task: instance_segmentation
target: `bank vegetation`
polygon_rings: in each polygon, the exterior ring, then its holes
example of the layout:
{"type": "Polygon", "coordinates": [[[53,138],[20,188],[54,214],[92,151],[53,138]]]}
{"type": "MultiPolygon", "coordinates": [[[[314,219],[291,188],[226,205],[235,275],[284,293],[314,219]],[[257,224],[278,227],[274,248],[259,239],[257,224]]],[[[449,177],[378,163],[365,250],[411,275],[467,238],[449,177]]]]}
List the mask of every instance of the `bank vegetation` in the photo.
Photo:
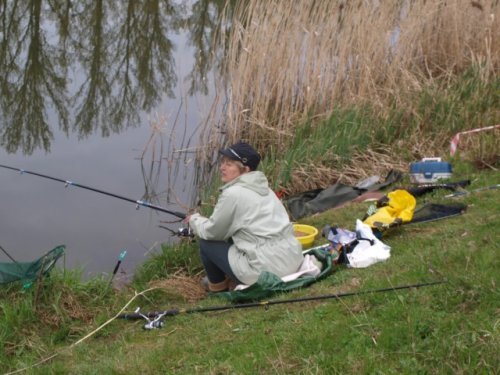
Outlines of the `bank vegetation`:
{"type": "MultiPolygon", "coordinates": [[[[208,166],[204,171],[212,171],[214,152],[223,143],[243,139],[255,144],[269,162],[265,167],[275,185],[296,193],[308,188],[323,187],[338,180],[353,182],[365,174],[387,170],[388,164],[406,168],[409,162],[428,156],[448,157],[451,137],[461,131],[493,125],[500,123],[500,95],[498,74],[500,67],[500,6],[498,2],[461,0],[445,1],[268,1],[250,0],[239,4],[220,24],[229,26],[221,31],[216,43],[223,45],[222,66],[217,82],[216,107],[202,137],[204,143],[211,146],[202,150],[200,157],[208,166]]],[[[494,166],[499,160],[499,131],[462,137],[462,142],[470,142],[462,149],[461,156],[483,167],[494,166]]]]}
{"type": "MultiPolygon", "coordinates": [[[[141,322],[114,321],[100,329],[134,297],[128,311],[142,306],[142,311],[198,304],[205,306],[222,304],[219,300],[200,298],[191,282],[202,277],[196,243],[184,242],[164,247],[138,270],[133,284],[118,292],[109,286],[107,277],[82,283],[77,271],[56,271],[33,289],[23,290],[19,284],[3,288],[0,293],[0,371],[91,374],[96,373],[262,374],[365,373],[493,373],[499,368],[498,281],[498,190],[491,189],[457,198],[469,205],[466,214],[442,222],[401,227],[383,240],[392,247],[390,261],[362,270],[339,268],[327,279],[287,297],[365,290],[432,280],[446,280],[440,287],[381,295],[358,296],[344,302],[311,302],[307,304],[201,315],[186,315],[168,319],[163,330],[143,331],[141,322]],[[136,292],[150,288],[156,289],[138,297],[136,292]]],[[[266,1],[239,1],[235,13],[225,17],[216,43],[223,43],[222,55],[214,56],[221,68],[213,110],[201,135],[205,146],[200,153],[200,178],[216,177],[216,152],[222,144],[244,139],[254,144],[264,156],[262,167],[275,188],[283,188],[290,194],[312,188],[324,187],[336,181],[350,183],[368,175],[381,174],[394,167],[407,172],[408,163],[426,156],[440,156],[453,163],[455,179],[471,179],[471,189],[498,185],[499,130],[486,131],[461,137],[457,155],[449,157],[450,138],[460,131],[500,124],[500,25],[499,1],[266,1]]],[[[303,220],[319,228],[329,223],[349,228],[367,211],[361,203],[303,220]]],[[[434,194],[432,201],[449,202],[443,195],[434,194]]]]}

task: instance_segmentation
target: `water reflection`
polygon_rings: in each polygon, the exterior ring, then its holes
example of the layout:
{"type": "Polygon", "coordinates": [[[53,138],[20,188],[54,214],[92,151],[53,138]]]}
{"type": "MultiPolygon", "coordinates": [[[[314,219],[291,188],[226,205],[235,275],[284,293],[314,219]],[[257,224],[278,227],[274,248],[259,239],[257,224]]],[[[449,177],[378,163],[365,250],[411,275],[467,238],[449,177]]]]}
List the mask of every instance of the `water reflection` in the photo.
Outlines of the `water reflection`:
{"type": "Polygon", "coordinates": [[[213,41],[216,33],[219,29],[219,17],[224,10],[229,11],[233,9],[235,1],[228,1],[224,0],[214,1],[202,1],[194,2],[191,15],[186,20],[186,24],[190,32],[189,40],[195,51],[195,59],[196,63],[191,72],[186,78],[191,84],[189,91],[189,95],[200,92],[206,95],[208,91],[206,78],[208,73],[212,68],[211,63],[214,59],[211,58],[211,53],[214,53],[213,48],[213,41]]]}
{"type": "Polygon", "coordinates": [[[194,47],[196,62],[186,79],[190,81],[188,94],[207,93],[206,73],[211,69],[209,62],[211,39],[217,28],[217,21],[227,1],[195,1],[189,6],[171,1],[151,0],[91,0],[67,1],[45,0],[18,1],[0,0],[0,143],[8,152],[30,154],[39,148],[49,152],[55,126],[66,134],[73,131],[83,138],[97,131],[104,136],[119,132],[127,127],[138,125],[140,111],[151,111],[165,95],[172,97],[178,80],[173,53],[176,46],[170,37],[181,31],[187,32],[189,41],[194,47]]]}
{"type": "Polygon", "coordinates": [[[41,0],[35,0],[31,2],[11,2],[6,0],[1,3],[2,14],[0,26],[2,33],[0,60],[0,72],[2,92],[0,96],[3,122],[1,137],[2,143],[9,152],[15,152],[20,146],[25,153],[29,153],[38,147],[49,148],[52,132],[46,116],[46,106],[51,105],[58,113],[60,128],[67,131],[68,127],[68,117],[66,89],[66,63],[62,52],[55,46],[49,44],[46,33],[42,31],[42,14],[44,13],[41,0]]]}

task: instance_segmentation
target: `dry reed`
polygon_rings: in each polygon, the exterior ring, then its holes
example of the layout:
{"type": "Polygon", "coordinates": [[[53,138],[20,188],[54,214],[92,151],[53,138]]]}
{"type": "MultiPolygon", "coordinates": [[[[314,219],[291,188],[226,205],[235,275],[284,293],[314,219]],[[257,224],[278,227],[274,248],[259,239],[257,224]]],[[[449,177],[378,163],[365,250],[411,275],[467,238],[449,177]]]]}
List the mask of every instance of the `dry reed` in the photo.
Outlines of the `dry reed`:
{"type": "Polygon", "coordinates": [[[169,294],[182,297],[186,302],[195,302],[207,297],[207,293],[200,284],[200,278],[198,278],[180,273],[176,273],[167,279],[155,280],[149,283],[149,286],[162,290],[169,294]]]}
{"type": "Polygon", "coordinates": [[[328,114],[339,105],[367,101],[378,106],[382,112],[389,100],[395,100],[404,90],[418,90],[437,77],[462,71],[474,64],[481,66],[485,80],[500,69],[500,26],[495,20],[500,16],[500,6],[491,2],[473,2],[464,0],[416,2],[406,1],[395,2],[369,1],[267,1],[251,0],[240,4],[231,23],[232,27],[227,46],[223,75],[229,95],[224,121],[229,142],[243,137],[251,140],[259,146],[269,144],[284,144],[294,133],[294,126],[312,114],[320,116],[328,114]]]}
{"type": "Polygon", "coordinates": [[[60,296],[58,302],[58,307],[63,314],[57,313],[51,309],[44,309],[38,308],[36,313],[39,320],[45,324],[55,327],[59,327],[66,320],[64,319],[78,320],[87,324],[92,323],[95,319],[95,312],[81,301],[79,299],[69,288],[64,287],[60,292],[60,296]]]}
{"type": "MultiPolygon", "coordinates": [[[[245,138],[263,152],[271,145],[282,152],[294,136],[296,127],[311,118],[324,119],[336,108],[353,104],[369,103],[383,119],[387,114],[389,104],[403,107],[409,116],[417,116],[416,103],[407,103],[408,94],[421,91],[438,79],[442,80],[460,73],[473,66],[480,70],[482,79],[486,81],[495,77],[500,67],[500,4],[494,1],[445,0],[427,1],[364,1],[360,0],[314,1],[272,1],[250,0],[238,3],[236,11],[229,13],[221,25],[230,25],[229,33],[223,29],[217,42],[226,51],[218,89],[214,113],[222,114],[220,123],[214,127],[209,119],[202,139],[217,147],[223,143],[245,138]]],[[[351,179],[363,174],[363,170],[341,172],[341,176],[335,176],[335,171],[322,171],[321,167],[302,165],[294,173],[293,184],[311,182],[311,173],[321,174],[323,179],[351,179]]],[[[415,148],[413,155],[417,156],[435,150],[432,146],[436,141],[425,136],[415,143],[405,145],[415,148]]],[[[416,124],[414,129],[404,129],[405,136],[418,140],[423,133],[416,124]]],[[[206,149],[202,160],[211,160],[211,154],[206,149]]],[[[397,165],[402,162],[391,157],[391,163],[397,165]]],[[[373,171],[373,163],[368,170],[373,171]]]]}
{"type": "Polygon", "coordinates": [[[335,182],[340,182],[350,186],[354,185],[361,180],[371,176],[379,176],[382,182],[390,169],[403,170],[407,170],[407,163],[394,157],[389,151],[375,145],[373,149],[362,151],[354,151],[350,163],[344,164],[338,157],[338,162],[332,165],[338,165],[343,164],[343,168],[337,168],[316,163],[301,164],[297,164],[292,173],[291,178],[287,186],[281,186],[279,189],[289,195],[293,195],[302,192],[318,188],[325,188],[335,182]]]}

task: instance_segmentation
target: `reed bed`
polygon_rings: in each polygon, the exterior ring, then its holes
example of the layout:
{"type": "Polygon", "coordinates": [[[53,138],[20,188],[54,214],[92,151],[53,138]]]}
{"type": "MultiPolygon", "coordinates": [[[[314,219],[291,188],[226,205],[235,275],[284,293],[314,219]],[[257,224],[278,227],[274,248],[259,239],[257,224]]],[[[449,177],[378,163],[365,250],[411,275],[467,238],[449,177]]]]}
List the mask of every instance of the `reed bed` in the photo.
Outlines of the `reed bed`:
{"type": "MultiPolygon", "coordinates": [[[[452,134],[470,125],[463,118],[472,119],[459,108],[453,108],[460,100],[448,89],[456,84],[456,78],[473,69],[483,85],[497,81],[500,64],[500,4],[494,1],[440,0],[423,2],[401,1],[269,1],[249,0],[238,4],[222,21],[223,28],[217,41],[225,52],[217,92],[216,114],[223,113],[219,121],[206,121],[210,129],[205,131],[203,137],[216,144],[244,139],[254,144],[265,155],[271,149],[278,153],[287,151],[297,135],[297,128],[309,121],[314,125],[327,120],[337,108],[369,107],[373,118],[394,121],[391,137],[385,137],[386,141],[393,142],[396,136],[401,142],[400,149],[415,148],[405,156],[420,156],[422,148],[443,152],[452,134]],[[427,108],[434,110],[439,104],[434,100],[441,95],[448,96],[447,116],[439,118],[426,118],[427,108]],[[423,100],[426,92],[435,92],[428,104],[423,100]],[[462,111],[459,121],[453,111],[462,111]],[[430,137],[433,147],[425,146],[430,137]],[[405,140],[423,140],[411,144],[405,140]],[[390,118],[399,112],[399,118],[390,118]]],[[[309,164],[315,164],[321,168],[329,164],[317,159],[298,160],[296,175],[309,164]]],[[[490,109],[485,119],[499,119],[498,110],[490,109]]],[[[364,124],[365,131],[375,134],[380,132],[364,124]]],[[[356,145],[357,138],[346,138],[343,142],[356,145]]],[[[358,150],[363,154],[370,146],[358,150]]],[[[393,157],[396,165],[402,162],[393,157]]],[[[205,161],[211,154],[205,153],[205,161]]],[[[478,121],[484,118],[471,118],[478,121]]]]}
{"type": "Polygon", "coordinates": [[[312,115],[327,115],[336,107],[366,101],[383,111],[395,100],[404,104],[404,90],[420,90],[437,78],[464,71],[473,64],[479,64],[486,80],[500,69],[500,26],[495,20],[499,15],[500,7],[493,2],[481,3],[462,0],[421,2],[329,1],[264,2],[256,0],[247,2],[237,12],[239,19],[233,21],[225,61],[224,75],[230,93],[225,120],[230,141],[242,136],[280,143],[293,136],[294,126],[312,115]]]}

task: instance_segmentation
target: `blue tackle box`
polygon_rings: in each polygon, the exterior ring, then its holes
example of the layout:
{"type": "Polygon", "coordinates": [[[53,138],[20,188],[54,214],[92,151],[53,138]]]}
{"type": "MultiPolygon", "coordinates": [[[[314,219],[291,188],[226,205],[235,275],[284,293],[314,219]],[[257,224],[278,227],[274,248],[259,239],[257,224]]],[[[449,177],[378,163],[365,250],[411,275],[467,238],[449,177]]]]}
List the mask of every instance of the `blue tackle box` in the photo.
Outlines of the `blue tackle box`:
{"type": "Polygon", "coordinates": [[[440,179],[450,178],[452,174],[452,167],[450,163],[441,161],[441,158],[423,158],[420,162],[410,163],[410,179],[412,183],[424,184],[425,183],[433,183],[440,179]]]}

